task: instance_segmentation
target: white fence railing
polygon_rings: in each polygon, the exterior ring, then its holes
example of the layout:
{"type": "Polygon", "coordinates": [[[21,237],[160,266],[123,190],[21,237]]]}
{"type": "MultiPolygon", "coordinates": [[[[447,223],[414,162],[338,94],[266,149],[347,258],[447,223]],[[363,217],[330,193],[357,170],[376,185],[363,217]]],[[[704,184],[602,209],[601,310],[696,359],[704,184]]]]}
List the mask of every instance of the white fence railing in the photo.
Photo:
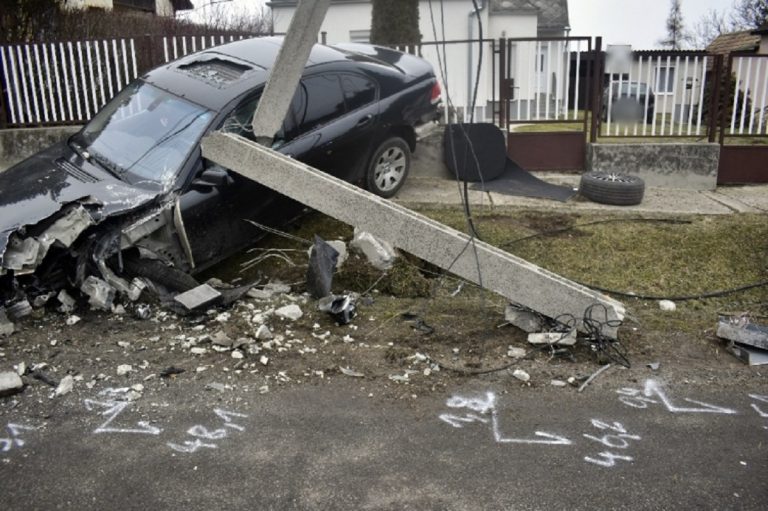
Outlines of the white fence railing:
{"type": "Polygon", "coordinates": [[[109,39],[71,42],[29,44],[0,46],[0,57],[5,88],[4,100],[7,120],[12,125],[27,125],[83,122],[88,119],[115,94],[138,75],[135,39],[109,39]]]}
{"type": "Polygon", "coordinates": [[[601,136],[680,136],[701,137],[704,131],[703,127],[707,120],[703,117],[705,93],[711,57],[704,55],[672,55],[635,53],[622,71],[607,73],[608,83],[602,93],[602,108],[600,114],[604,123],[601,136]]]}
{"type": "Polygon", "coordinates": [[[178,36],[162,37],[162,41],[164,62],[168,62],[198,51],[246,38],[244,35],[213,35],[207,36],[203,35],[197,36],[178,36]]]}
{"type": "Polygon", "coordinates": [[[768,134],[768,109],[767,105],[768,97],[768,55],[734,56],[731,67],[735,82],[735,86],[728,120],[727,133],[731,135],[763,135],[768,134]]]}

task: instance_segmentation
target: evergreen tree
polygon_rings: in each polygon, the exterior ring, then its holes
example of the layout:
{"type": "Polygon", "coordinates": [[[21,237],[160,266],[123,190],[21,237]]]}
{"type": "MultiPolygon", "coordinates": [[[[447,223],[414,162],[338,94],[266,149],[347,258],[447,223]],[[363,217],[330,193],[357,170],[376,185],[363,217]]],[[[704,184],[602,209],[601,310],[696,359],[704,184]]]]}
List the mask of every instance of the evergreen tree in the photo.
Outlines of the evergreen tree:
{"type": "Polygon", "coordinates": [[[370,38],[372,43],[383,45],[415,45],[420,43],[421,37],[419,30],[419,0],[373,0],[371,34],[370,38]]]}
{"type": "Polygon", "coordinates": [[[672,50],[681,50],[688,38],[685,31],[681,7],[682,0],[671,0],[670,12],[666,22],[667,37],[659,42],[661,45],[672,50]]]}

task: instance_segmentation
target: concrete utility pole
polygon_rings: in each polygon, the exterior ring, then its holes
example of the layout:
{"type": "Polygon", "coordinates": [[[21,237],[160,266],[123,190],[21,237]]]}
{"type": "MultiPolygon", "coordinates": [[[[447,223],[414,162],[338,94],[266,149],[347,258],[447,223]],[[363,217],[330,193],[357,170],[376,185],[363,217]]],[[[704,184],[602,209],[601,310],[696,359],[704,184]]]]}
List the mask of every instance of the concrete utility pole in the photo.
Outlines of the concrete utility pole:
{"type": "Polygon", "coordinates": [[[276,60],[272,68],[252,121],[255,139],[264,145],[270,145],[275,134],[280,128],[285,117],[298,84],[330,4],[330,0],[300,0],[276,60]]]}
{"type": "MultiPolygon", "coordinates": [[[[621,303],[487,244],[470,238],[465,234],[336,178],[234,134],[215,133],[202,140],[202,155],[214,162],[328,215],[369,232],[393,245],[470,281],[480,283],[479,266],[484,286],[513,302],[519,303],[551,318],[568,313],[580,319],[589,306],[597,303],[606,307],[607,320],[622,320],[626,311],[621,303]]],[[[270,141],[284,119],[328,7],[331,0],[303,1],[299,4],[253,119],[253,128],[258,140],[270,141]]],[[[616,338],[617,328],[606,325],[603,330],[604,335],[616,338]]]]}

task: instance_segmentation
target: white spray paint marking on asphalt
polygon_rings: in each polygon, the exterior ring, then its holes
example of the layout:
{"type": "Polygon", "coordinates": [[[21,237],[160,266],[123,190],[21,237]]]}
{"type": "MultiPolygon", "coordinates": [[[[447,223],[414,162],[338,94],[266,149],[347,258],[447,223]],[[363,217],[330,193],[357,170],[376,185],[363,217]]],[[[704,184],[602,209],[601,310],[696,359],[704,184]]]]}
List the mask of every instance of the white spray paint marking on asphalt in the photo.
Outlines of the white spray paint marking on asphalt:
{"type": "Polygon", "coordinates": [[[166,445],[175,451],[185,453],[193,453],[202,448],[214,449],[219,448],[217,444],[213,442],[225,439],[229,434],[228,428],[241,432],[246,429],[242,426],[233,422],[235,418],[248,418],[246,414],[215,408],[213,411],[218,418],[224,421],[224,428],[214,429],[210,429],[202,425],[197,425],[193,426],[186,431],[188,435],[195,438],[192,440],[185,440],[181,443],[167,442],[166,445]]]}
{"type": "MultiPolygon", "coordinates": [[[[751,406],[758,414],[762,418],[768,418],[768,412],[764,411],[759,405],[753,403],[751,406]]],[[[748,394],[749,397],[755,400],[760,401],[764,403],[768,403],[768,396],[764,395],[752,394],[748,394]]]]}
{"type": "Polygon", "coordinates": [[[5,426],[10,436],[4,438],[0,438],[0,452],[8,452],[14,447],[23,447],[26,442],[21,436],[23,431],[35,431],[39,427],[23,425],[13,423],[9,423],[5,426]]]}
{"type": "Polygon", "coordinates": [[[673,403],[659,383],[651,379],[646,380],[642,390],[634,388],[623,388],[615,392],[623,396],[618,399],[623,403],[634,408],[647,408],[649,404],[663,404],[670,413],[703,413],[726,414],[737,414],[738,412],[732,409],[718,406],[695,400],[686,398],[682,400],[686,402],[697,405],[697,407],[678,406],[673,403]],[[654,397],[659,399],[651,399],[654,397]]]}
{"type": "Polygon", "coordinates": [[[133,428],[120,428],[110,426],[113,421],[131,404],[126,401],[115,401],[111,400],[105,401],[98,401],[89,399],[85,399],[84,404],[87,410],[92,411],[98,408],[105,408],[98,414],[107,417],[107,420],[93,431],[93,433],[119,433],[138,434],[159,435],[162,429],[151,425],[145,421],[139,421],[135,424],[139,427],[133,428]]]}
{"type": "MultiPolygon", "coordinates": [[[[618,422],[609,423],[598,419],[592,419],[592,425],[596,428],[602,430],[608,430],[613,432],[599,437],[588,434],[582,434],[585,438],[599,443],[606,447],[613,449],[627,449],[630,445],[630,440],[638,441],[642,439],[639,435],[629,434],[623,424],[618,422]]],[[[634,457],[623,454],[619,454],[612,451],[602,451],[597,454],[600,458],[594,458],[590,456],[584,456],[586,462],[595,464],[607,468],[615,466],[617,460],[626,461],[634,461],[634,457]]]]}
{"type": "Polygon", "coordinates": [[[478,413],[468,413],[462,416],[451,414],[440,414],[439,419],[455,428],[462,428],[467,424],[478,422],[485,424],[489,424],[489,419],[476,414],[490,414],[490,422],[494,439],[498,443],[535,444],[558,445],[569,445],[573,443],[567,438],[562,436],[536,430],[533,435],[540,438],[516,438],[503,436],[500,431],[498,413],[496,405],[496,396],[491,392],[487,392],[484,398],[475,398],[459,396],[453,396],[446,401],[446,405],[450,408],[464,408],[478,413]]]}

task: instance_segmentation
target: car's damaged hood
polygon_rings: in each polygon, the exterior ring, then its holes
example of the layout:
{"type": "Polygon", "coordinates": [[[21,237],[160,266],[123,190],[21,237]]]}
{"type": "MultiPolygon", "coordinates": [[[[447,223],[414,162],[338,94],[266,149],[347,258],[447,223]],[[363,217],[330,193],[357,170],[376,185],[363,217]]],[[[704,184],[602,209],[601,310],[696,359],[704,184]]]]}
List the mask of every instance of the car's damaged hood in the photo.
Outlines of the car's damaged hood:
{"type": "Polygon", "coordinates": [[[0,275],[8,266],[8,253],[9,242],[19,244],[33,236],[40,237],[43,233],[37,224],[44,224],[48,229],[55,223],[60,231],[68,229],[78,234],[90,225],[97,224],[109,217],[136,209],[159,198],[164,192],[158,183],[148,182],[133,184],[123,182],[99,167],[85,160],[71,150],[66,144],[62,142],[0,173],[0,275]]]}

